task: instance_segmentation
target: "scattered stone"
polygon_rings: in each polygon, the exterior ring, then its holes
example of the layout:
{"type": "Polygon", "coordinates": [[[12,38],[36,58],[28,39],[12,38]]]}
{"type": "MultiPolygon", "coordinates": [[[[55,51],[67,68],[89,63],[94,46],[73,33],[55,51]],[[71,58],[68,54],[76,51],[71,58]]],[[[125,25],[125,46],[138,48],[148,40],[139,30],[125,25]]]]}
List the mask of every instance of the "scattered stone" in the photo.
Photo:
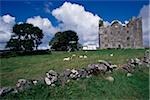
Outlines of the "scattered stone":
{"type": "Polygon", "coordinates": [[[115,69],[117,68],[117,65],[113,64],[115,65],[110,65],[110,68],[115,69]]]}
{"type": "Polygon", "coordinates": [[[67,84],[70,80],[71,69],[70,71],[70,69],[67,69],[62,72],[64,73],[61,73],[59,77],[60,81],[63,86],[64,86],[66,82],[67,84]]]}
{"type": "Polygon", "coordinates": [[[58,73],[52,70],[51,70],[46,73],[46,77],[44,78],[45,82],[47,85],[51,85],[55,84],[58,80],[58,73]]]}
{"type": "Polygon", "coordinates": [[[12,92],[14,89],[10,87],[3,87],[1,88],[0,89],[0,96],[4,96],[12,92]]]}
{"type": "Polygon", "coordinates": [[[111,81],[109,82],[114,82],[114,78],[112,76],[108,76],[107,78],[106,76],[106,80],[111,81]]]}
{"type": "Polygon", "coordinates": [[[51,85],[51,82],[49,78],[45,77],[45,79],[44,79],[46,84],[49,85],[51,85]]]}
{"type": "Polygon", "coordinates": [[[79,69],[78,72],[78,74],[79,72],[78,77],[82,78],[86,78],[88,75],[88,74],[85,68],[81,68],[83,69],[79,69]]]}
{"type": "Polygon", "coordinates": [[[76,79],[79,77],[79,74],[77,70],[73,69],[72,69],[70,74],[70,78],[75,80],[76,79]]]}
{"type": "Polygon", "coordinates": [[[34,84],[32,82],[25,79],[19,79],[16,85],[16,89],[20,91],[24,91],[23,90],[31,88],[31,86],[34,84]]]}
{"type": "Polygon", "coordinates": [[[122,67],[123,70],[129,72],[127,73],[132,73],[134,70],[135,66],[132,64],[123,64],[122,67]]]}
{"type": "Polygon", "coordinates": [[[32,83],[35,85],[37,85],[38,81],[37,80],[33,80],[32,83]]]}
{"type": "Polygon", "coordinates": [[[131,77],[133,75],[131,73],[127,73],[127,77],[131,77]]]}
{"type": "Polygon", "coordinates": [[[150,50],[146,50],[144,54],[143,63],[143,65],[147,65],[145,66],[150,67],[150,50]]]}

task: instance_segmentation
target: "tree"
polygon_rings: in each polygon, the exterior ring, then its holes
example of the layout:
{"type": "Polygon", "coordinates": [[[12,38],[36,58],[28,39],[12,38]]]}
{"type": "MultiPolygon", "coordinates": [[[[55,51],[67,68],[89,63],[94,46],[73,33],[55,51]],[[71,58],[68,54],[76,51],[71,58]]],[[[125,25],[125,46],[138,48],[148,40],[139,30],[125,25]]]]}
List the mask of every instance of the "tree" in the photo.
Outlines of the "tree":
{"type": "Polygon", "coordinates": [[[53,37],[49,43],[50,46],[51,44],[51,48],[57,51],[65,51],[69,50],[73,51],[78,49],[78,45],[77,47],[78,41],[79,40],[77,34],[77,33],[71,30],[69,30],[67,31],[61,32],[57,32],[54,37],[53,37]]]}
{"type": "Polygon", "coordinates": [[[103,20],[99,20],[99,27],[103,26],[103,20]]]}
{"type": "Polygon", "coordinates": [[[10,48],[11,50],[18,51],[32,51],[35,47],[37,51],[38,46],[42,43],[41,40],[43,37],[44,36],[42,30],[41,31],[38,27],[34,27],[32,24],[24,23],[22,24],[15,24],[13,28],[13,31],[14,35],[12,35],[10,40],[7,43],[6,48],[10,48]]]}

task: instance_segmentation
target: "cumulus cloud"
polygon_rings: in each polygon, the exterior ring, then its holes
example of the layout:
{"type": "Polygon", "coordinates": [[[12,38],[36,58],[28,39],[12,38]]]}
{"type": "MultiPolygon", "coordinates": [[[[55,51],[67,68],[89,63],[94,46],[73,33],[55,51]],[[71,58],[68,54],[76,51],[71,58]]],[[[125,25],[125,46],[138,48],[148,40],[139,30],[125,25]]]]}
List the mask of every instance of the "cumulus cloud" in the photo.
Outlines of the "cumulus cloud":
{"type": "Polygon", "coordinates": [[[49,42],[51,38],[59,29],[52,26],[51,21],[47,18],[43,18],[39,16],[35,16],[31,18],[28,18],[26,22],[34,25],[35,26],[39,27],[43,32],[44,34],[44,38],[42,40],[43,43],[41,44],[39,48],[49,47],[48,46],[49,42]]]}
{"type": "Polygon", "coordinates": [[[100,19],[100,17],[96,15],[93,15],[91,12],[85,11],[84,7],[80,5],[71,3],[69,2],[65,2],[61,7],[57,8],[52,11],[52,15],[60,22],[59,27],[62,31],[66,30],[70,30],[70,29],[75,31],[77,32],[79,37],[79,41],[85,45],[90,44],[98,44],[98,23],[100,19]]]}
{"type": "Polygon", "coordinates": [[[15,23],[15,17],[13,17],[7,14],[8,15],[0,16],[0,49],[4,49],[6,44],[9,40],[10,39],[12,34],[14,34],[12,32],[12,28],[15,23]]]}
{"type": "Polygon", "coordinates": [[[142,17],[142,24],[143,34],[144,46],[150,46],[150,42],[149,44],[150,40],[149,42],[150,38],[150,12],[149,14],[150,9],[150,5],[144,5],[141,9],[139,15],[139,17],[142,17]]]}

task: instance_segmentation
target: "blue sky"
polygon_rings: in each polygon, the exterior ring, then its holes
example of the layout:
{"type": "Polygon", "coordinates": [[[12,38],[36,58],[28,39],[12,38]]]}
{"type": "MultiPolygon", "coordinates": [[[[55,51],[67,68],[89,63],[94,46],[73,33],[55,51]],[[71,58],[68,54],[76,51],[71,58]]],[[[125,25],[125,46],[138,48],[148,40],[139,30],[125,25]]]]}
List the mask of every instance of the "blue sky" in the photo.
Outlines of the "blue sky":
{"type": "MultiPolygon", "coordinates": [[[[94,13],[92,14],[96,14],[105,20],[109,21],[110,22],[115,19],[117,19],[121,21],[129,20],[132,16],[138,16],[139,12],[143,5],[147,5],[149,4],[148,0],[137,1],[135,0],[119,1],[121,0],[112,1],[108,0],[104,1],[98,0],[66,0],[72,3],[76,3],[81,5],[85,7],[85,10],[94,13]]],[[[42,17],[46,17],[50,19],[53,24],[53,25],[57,25],[57,21],[50,13],[46,13],[44,9],[45,5],[49,3],[49,8],[51,11],[56,8],[57,8],[62,5],[65,1],[60,0],[41,0],[37,1],[29,0],[17,1],[19,0],[12,1],[6,0],[2,0],[1,3],[1,16],[7,14],[9,14],[16,17],[16,21],[18,22],[20,21],[24,21],[28,18],[33,16],[37,16],[39,15],[42,17]]]]}
{"type": "Polygon", "coordinates": [[[143,32],[143,42],[145,46],[149,45],[149,42],[150,24],[148,23],[150,19],[150,5],[148,0],[121,0],[68,0],[65,1],[61,0],[10,0],[1,0],[0,3],[0,49],[5,47],[6,43],[10,38],[13,33],[12,34],[12,29],[13,25],[19,22],[25,22],[33,24],[34,26],[38,26],[43,31],[44,35],[44,37],[42,41],[43,43],[39,46],[44,48],[48,47],[48,43],[55,33],[59,31],[70,30],[76,31],[79,37],[79,42],[84,45],[92,44],[97,45],[98,45],[98,23],[100,19],[103,19],[105,25],[110,25],[111,21],[115,20],[119,20],[123,23],[128,20],[132,18],[132,16],[141,17],[142,17],[142,21],[143,25],[142,24],[143,32]]]}

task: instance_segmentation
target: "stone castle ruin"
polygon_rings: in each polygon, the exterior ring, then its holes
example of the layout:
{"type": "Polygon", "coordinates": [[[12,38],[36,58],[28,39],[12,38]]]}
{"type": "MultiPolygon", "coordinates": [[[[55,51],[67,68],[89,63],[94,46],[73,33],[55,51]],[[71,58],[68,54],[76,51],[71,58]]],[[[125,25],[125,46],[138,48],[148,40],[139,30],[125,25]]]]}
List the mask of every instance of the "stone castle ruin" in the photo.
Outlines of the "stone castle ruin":
{"type": "Polygon", "coordinates": [[[127,24],[123,24],[119,21],[115,20],[116,21],[112,21],[111,25],[105,26],[103,25],[103,21],[99,21],[99,45],[101,49],[116,48],[142,48],[143,46],[142,29],[142,18],[137,18],[133,17],[127,24]]]}

